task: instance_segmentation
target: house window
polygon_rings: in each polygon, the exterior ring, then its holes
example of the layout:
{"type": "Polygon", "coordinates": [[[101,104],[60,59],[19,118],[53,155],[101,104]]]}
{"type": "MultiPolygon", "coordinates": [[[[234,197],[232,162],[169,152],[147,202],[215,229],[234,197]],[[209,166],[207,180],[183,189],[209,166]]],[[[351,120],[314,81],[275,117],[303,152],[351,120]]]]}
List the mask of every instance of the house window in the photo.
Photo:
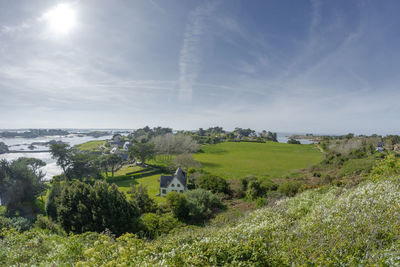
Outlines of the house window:
{"type": "Polygon", "coordinates": [[[180,187],[180,184],[177,184],[177,187],[180,187]]]}
{"type": "Polygon", "coordinates": [[[170,185],[173,187],[176,185],[172,184],[170,185]]]}
{"type": "Polygon", "coordinates": [[[183,193],[183,190],[180,190],[180,193],[183,193]]]}
{"type": "Polygon", "coordinates": [[[166,194],[166,189],[162,189],[162,193],[165,194],[166,194]]]}

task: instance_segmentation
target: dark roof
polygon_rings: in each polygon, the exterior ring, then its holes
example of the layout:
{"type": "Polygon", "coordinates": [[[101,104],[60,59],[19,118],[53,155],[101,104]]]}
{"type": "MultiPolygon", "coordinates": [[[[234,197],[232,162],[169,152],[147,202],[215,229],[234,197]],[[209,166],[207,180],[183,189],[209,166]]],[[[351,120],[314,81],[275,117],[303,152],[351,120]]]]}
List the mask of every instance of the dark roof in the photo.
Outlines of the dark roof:
{"type": "Polygon", "coordinates": [[[169,183],[172,181],[173,177],[171,176],[165,176],[161,175],[160,180],[160,187],[164,188],[168,187],[169,183]]]}
{"type": "Polygon", "coordinates": [[[183,171],[179,166],[174,174],[174,178],[175,176],[181,183],[185,188],[187,185],[187,178],[185,172],[183,172],[183,171]]]}
{"type": "Polygon", "coordinates": [[[179,166],[172,176],[167,176],[161,175],[160,180],[160,187],[166,188],[172,181],[175,176],[185,188],[186,186],[187,188],[187,178],[185,173],[179,166]]]}

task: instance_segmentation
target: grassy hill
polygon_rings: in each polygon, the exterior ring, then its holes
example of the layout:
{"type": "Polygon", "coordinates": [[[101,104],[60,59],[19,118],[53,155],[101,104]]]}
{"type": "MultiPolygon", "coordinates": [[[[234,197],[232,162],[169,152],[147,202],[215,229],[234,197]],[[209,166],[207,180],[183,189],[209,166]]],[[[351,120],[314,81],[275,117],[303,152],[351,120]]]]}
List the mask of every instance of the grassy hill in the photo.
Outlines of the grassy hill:
{"type": "Polygon", "coordinates": [[[151,241],[138,239],[132,234],[124,235],[115,240],[111,236],[94,233],[87,233],[80,235],[63,236],[40,230],[32,230],[22,233],[11,230],[2,232],[0,242],[0,264],[5,266],[14,265],[66,265],[89,266],[117,266],[210,266],[339,266],[392,266],[400,264],[400,231],[398,226],[400,219],[400,183],[398,179],[399,170],[395,170],[395,176],[391,175],[386,164],[380,166],[371,179],[353,188],[329,186],[304,192],[293,198],[285,199],[249,214],[245,217],[222,226],[189,227],[151,241]]]}
{"type": "Polygon", "coordinates": [[[198,153],[194,154],[194,158],[201,163],[203,168],[210,172],[225,178],[241,178],[247,175],[279,177],[289,174],[293,170],[308,167],[321,161],[322,159],[322,153],[313,145],[293,145],[273,142],[261,143],[253,143],[243,142],[239,143],[233,142],[226,142],[215,145],[207,145],[202,147],[203,153],[198,153]]]}

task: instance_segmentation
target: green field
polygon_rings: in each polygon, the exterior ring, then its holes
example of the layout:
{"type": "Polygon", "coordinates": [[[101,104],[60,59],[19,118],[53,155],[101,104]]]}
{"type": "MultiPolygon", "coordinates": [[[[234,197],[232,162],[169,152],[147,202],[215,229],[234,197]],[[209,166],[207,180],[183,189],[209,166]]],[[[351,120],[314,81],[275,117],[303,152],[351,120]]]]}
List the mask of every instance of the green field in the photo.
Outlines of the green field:
{"type": "Polygon", "coordinates": [[[308,167],[321,161],[322,159],[322,153],[313,145],[295,145],[272,142],[262,143],[244,143],[225,142],[215,145],[207,145],[202,147],[203,153],[192,154],[196,160],[201,163],[203,169],[217,175],[226,178],[241,178],[248,175],[253,175],[261,177],[281,177],[289,174],[294,170],[308,167]]]}
{"type": "MultiPolygon", "coordinates": [[[[295,170],[308,167],[321,161],[322,159],[322,153],[313,145],[294,145],[271,142],[265,143],[243,143],[226,142],[215,145],[206,145],[201,148],[203,152],[192,154],[196,160],[201,163],[201,167],[205,170],[225,178],[241,178],[251,174],[261,178],[265,177],[274,178],[288,175],[295,170]]],[[[114,178],[108,177],[107,182],[117,184],[122,192],[128,192],[132,184],[140,184],[146,187],[150,196],[154,198],[157,202],[163,202],[164,198],[156,196],[159,190],[159,179],[161,174],[166,175],[171,175],[171,173],[160,173],[158,169],[153,167],[146,168],[135,166],[124,166],[116,172],[114,178]]],[[[102,144],[103,141],[96,141],[83,144],[80,148],[86,150],[93,149],[102,144]]],[[[152,164],[160,166],[168,166],[168,161],[159,159],[148,161],[152,164]]]]}
{"type": "Polygon", "coordinates": [[[115,172],[114,177],[108,177],[107,180],[110,184],[114,183],[118,186],[120,191],[126,193],[130,190],[132,185],[141,185],[147,188],[149,196],[155,199],[156,202],[163,202],[164,198],[155,195],[159,192],[159,181],[160,175],[169,175],[158,172],[157,169],[151,168],[153,167],[146,168],[135,166],[125,166],[115,172]]]}
{"type": "Polygon", "coordinates": [[[98,141],[91,141],[81,144],[74,146],[78,149],[82,151],[94,151],[99,150],[99,147],[105,143],[105,140],[100,140],[98,141]]]}

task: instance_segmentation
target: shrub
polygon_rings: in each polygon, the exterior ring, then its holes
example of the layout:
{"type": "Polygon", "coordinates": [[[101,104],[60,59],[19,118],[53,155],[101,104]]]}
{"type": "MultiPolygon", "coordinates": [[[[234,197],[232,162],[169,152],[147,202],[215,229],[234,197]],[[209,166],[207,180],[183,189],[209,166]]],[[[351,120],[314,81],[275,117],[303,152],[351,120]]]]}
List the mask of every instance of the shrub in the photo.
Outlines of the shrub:
{"type": "Polygon", "coordinates": [[[287,196],[292,197],[297,194],[298,191],[301,186],[301,183],[297,181],[288,181],[279,185],[278,190],[278,191],[287,196]]]}
{"type": "Polygon", "coordinates": [[[11,221],[10,219],[3,216],[0,216],[0,230],[4,228],[7,229],[11,228],[11,221]]]}
{"type": "Polygon", "coordinates": [[[175,217],[176,217],[180,220],[186,220],[188,217],[189,213],[187,200],[185,195],[174,191],[167,194],[166,199],[168,205],[175,217]]]}
{"type": "Polygon", "coordinates": [[[265,191],[261,186],[260,182],[257,180],[253,180],[248,183],[247,188],[246,194],[246,198],[250,200],[253,200],[265,194],[265,191]]]}
{"type": "Polygon", "coordinates": [[[144,233],[145,236],[152,239],[160,235],[169,233],[172,229],[182,226],[183,224],[176,218],[170,213],[164,214],[146,213],[142,215],[140,219],[144,233]]]}
{"type": "Polygon", "coordinates": [[[137,185],[132,185],[131,190],[129,193],[131,194],[131,202],[133,202],[139,209],[141,213],[145,213],[154,212],[157,210],[157,205],[154,200],[154,199],[149,197],[146,187],[142,186],[143,185],[135,186],[137,185]]]}
{"type": "Polygon", "coordinates": [[[231,190],[227,181],[224,179],[215,175],[205,174],[200,177],[197,181],[198,188],[199,187],[208,190],[209,190],[214,193],[223,193],[229,195],[231,194],[231,190]]]}
{"type": "Polygon", "coordinates": [[[255,202],[255,206],[258,208],[265,207],[267,203],[267,201],[265,197],[260,197],[256,199],[255,202]]]}
{"type": "Polygon", "coordinates": [[[44,229],[48,230],[52,233],[60,235],[65,235],[65,232],[60,225],[56,224],[52,219],[44,217],[45,216],[39,215],[35,223],[35,227],[40,229],[44,229]]]}
{"type": "Polygon", "coordinates": [[[189,212],[189,218],[196,221],[210,218],[213,213],[217,210],[222,208],[223,206],[219,198],[210,192],[203,189],[197,189],[195,190],[187,191],[183,194],[187,197],[187,205],[189,212]]]}

